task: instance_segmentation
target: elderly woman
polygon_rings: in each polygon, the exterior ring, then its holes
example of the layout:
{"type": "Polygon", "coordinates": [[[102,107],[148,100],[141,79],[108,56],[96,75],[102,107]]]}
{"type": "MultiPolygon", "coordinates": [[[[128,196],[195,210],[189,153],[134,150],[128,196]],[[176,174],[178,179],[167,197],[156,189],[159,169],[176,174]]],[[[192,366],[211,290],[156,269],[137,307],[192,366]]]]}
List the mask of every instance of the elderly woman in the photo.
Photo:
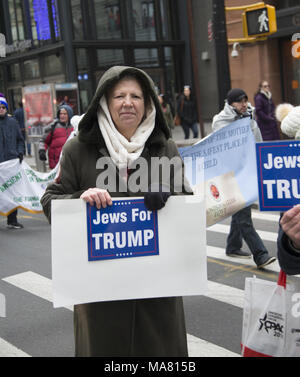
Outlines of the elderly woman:
{"type": "MultiPolygon", "coordinates": [[[[162,181],[149,182],[150,186],[156,186],[159,191],[133,192],[128,186],[125,191],[123,185],[136,170],[129,167],[139,158],[144,158],[150,164],[152,157],[166,157],[170,159],[180,155],[174,143],[170,138],[170,132],[156,94],[154,84],[147,74],[138,69],[129,67],[113,67],[106,72],[101,79],[93,99],[85,115],[80,121],[78,136],[66,143],[61,161],[61,173],[59,182],[49,185],[41,201],[46,214],[50,221],[50,203],[52,199],[80,198],[98,208],[112,205],[112,197],[131,196],[144,196],[147,207],[152,210],[162,208],[170,194],[175,194],[171,183],[168,187],[168,193],[162,190],[162,181]],[[100,167],[101,156],[109,160],[118,172],[116,186],[118,190],[107,190],[102,187],[96,187],[97,178],[107,167],[100,167]]],[[[187,356],[186,332],[182,297],[157,298],[108,302],[100,302],[76,305],[74,309],[75,343],[75,356],[151,356],[174,357],[187,356]]],[[[182,193],[188,194],[184,188],[182,193]]]]}

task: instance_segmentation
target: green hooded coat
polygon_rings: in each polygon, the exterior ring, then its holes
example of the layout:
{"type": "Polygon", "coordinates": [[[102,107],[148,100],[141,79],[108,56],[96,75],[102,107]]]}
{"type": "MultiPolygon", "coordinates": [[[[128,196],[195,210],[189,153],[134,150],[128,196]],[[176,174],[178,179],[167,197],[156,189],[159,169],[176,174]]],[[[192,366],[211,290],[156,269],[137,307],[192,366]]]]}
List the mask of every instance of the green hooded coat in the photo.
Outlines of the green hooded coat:
{"type": "MultiPolygon", "coordinates": [[[[75,355],[80,356],[123,357],[183,357],[188,356],[183,304],[181,296],[170,298],[158,298],[91,303],[76,305],[74,309],[75,355]]],[[[82,193],[88,189],[96,186],[97,177],[102,170],[96,166],[99,157],[110,157],[98,125],[97,114],[100,99],[106,92],[108,87],[119,80],[125,73],[136,72],[142,80],[155,105],[157,112],[154,130],[146,142],[141,156],[150,162],[151,157],[160,157],[165,156],[169,158],[179,155],[176,145],[170,138],[170,133],[157,97],[153,83],[149,76],[139,69],[128,67],[113,67],[104,74],[100,81],[94,97],[85,115],[79,124],[79,135],[65,144],[62,156],[60,182],[50,184],[41,200],[45,214],[51,222],[51,200],[79,198],[82,193]]],[[[112,197],[144,196],[142,192],[131,192],[128,188],[125,192],[110,192],[112,197]]],[[[180,194],[188,194],[187,190],[183,190],[180,194]]],[[[122,179],[117,183],[122,185],[122,179]]]]}

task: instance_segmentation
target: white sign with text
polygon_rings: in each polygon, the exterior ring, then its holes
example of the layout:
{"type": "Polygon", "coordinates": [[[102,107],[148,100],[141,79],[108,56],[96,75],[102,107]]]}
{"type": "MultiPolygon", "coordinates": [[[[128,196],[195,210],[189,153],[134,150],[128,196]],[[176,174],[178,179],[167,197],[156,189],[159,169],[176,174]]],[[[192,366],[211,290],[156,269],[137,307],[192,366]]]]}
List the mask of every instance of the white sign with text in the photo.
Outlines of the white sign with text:
{"type": "MultiPolygon", "coordinates": [[[[79,199],[75,200],[52,200],[52,271],[54,308],[92,302],[159,297],[167,297],[197,295],[205,294],[207,289],[206,232],[206,222],[204,198],[198,194],[193,196],[173,196],[169,198],[165,207],[157,212],[159,253],[155,253],[143,256],[107,259],[101,259],[94,261],[89,260],[88,241],[87,208],[86,203],[79,199]]],[[[127,207],[135,199],[143,198],[115,198],[112,203],[124,201],[127,207]]],[[[133,225],[132,230],[125,228],[124,232],[137,232],[133,225]]],[[[130,216],[124,216],[120,219],[130,218],[130,216]]],[[[149,236],[145,241],[150,244],[149,236]]]]}

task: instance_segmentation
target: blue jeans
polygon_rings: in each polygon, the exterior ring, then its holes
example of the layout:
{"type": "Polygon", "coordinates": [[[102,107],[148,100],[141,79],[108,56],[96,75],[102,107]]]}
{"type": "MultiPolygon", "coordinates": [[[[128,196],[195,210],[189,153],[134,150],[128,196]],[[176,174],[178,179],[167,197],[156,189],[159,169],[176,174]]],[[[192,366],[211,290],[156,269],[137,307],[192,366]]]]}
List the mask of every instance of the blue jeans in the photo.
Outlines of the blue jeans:
{"type": "Polygon", "coordinates": [[[241,250],[243,241],[243,238],[253,255],[254,263],[259,264],[264,263],[269,256],[268,252],[263,243],[260,237],[254,228],[251,216],[251,205],[237,212],[237,213],[232,216],[230,232],[227,238],[226,252],[230,252],[238,250],[241,250]]]}
{"type": "Polygon", "coordinates": [[[193,134],[193,138],[198,138],[199,131],[198,130],[198,123],[195,123],[191,125],[184,123],[182,123],[182,127],[184,132],[185,139],[189,139],[190,132],[190,128],[192,130],[193,134]]]}

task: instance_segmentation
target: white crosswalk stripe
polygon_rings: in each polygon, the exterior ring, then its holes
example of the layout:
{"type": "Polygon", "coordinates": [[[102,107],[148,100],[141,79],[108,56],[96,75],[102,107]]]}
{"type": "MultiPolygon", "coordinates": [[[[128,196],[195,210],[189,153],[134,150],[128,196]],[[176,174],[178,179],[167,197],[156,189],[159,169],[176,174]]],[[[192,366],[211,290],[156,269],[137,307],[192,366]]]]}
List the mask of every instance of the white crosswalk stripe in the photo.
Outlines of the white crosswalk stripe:
{"type": "MultiPolygon", "coordinates": [[[[264,231],[256,230],[260,237],[265,241],[269,241],[276,242],[277,240],[277,233],[270,232],[264,231]]],[[[221,233],[228,234],[230,230],[230,226],[229,225],[221,224],[216,224],[207,229],[209,230],[208,231],[218,232],[221,233]]]]}
{"type": "Polygon", "coordinates": [[[0,357],[29,357],[31,356],[27,354],[21,350],[4,340],[5,339],[0,338],[0,357]]]}
{"type": "MultiPolygon", "coordinates": [[[[49,302],[52,302],[52,284],[51,280],[41,275],[31,271],[21,273],[1,279],[5,282],[49,302]]],[[[208,283],[208,291],[205,296],[211,299],[243,309],[244,292],[243,290],[209,280],[208,283]]],[[[192,357],[239,357],[240,355],[224,348],[187,333],[189,354],[192,357]]],[[[255,264],[252,259],[231,258],[226,256],[224,248],[220,248],[212,246],[207,246],[207,257],[212,258],[222,263],[226,263],[239,266],[243,266],[256,268],[255,264]]],[[[0,337],[0,357],[7,356],[30,356],[12,345],[0,337]]],[[[252,218],[270,221],[278,224],[279,215],[275,214],[263,214],[252,210],[252,218]]],[[[208,229],[209,232],[216,232],[226,234],[229,232],[229,225],[217,224],[208,229]]],[[[277,233],[272,232],[258,231],[263,240],[276,242],[277,237],[277,233]]],[[[280,268],[277,261],[266,268],[271,271],[278,273],[280,268]]],[[[65,309],[73,310],[73,308],[67,308],[65,309]]]]}

